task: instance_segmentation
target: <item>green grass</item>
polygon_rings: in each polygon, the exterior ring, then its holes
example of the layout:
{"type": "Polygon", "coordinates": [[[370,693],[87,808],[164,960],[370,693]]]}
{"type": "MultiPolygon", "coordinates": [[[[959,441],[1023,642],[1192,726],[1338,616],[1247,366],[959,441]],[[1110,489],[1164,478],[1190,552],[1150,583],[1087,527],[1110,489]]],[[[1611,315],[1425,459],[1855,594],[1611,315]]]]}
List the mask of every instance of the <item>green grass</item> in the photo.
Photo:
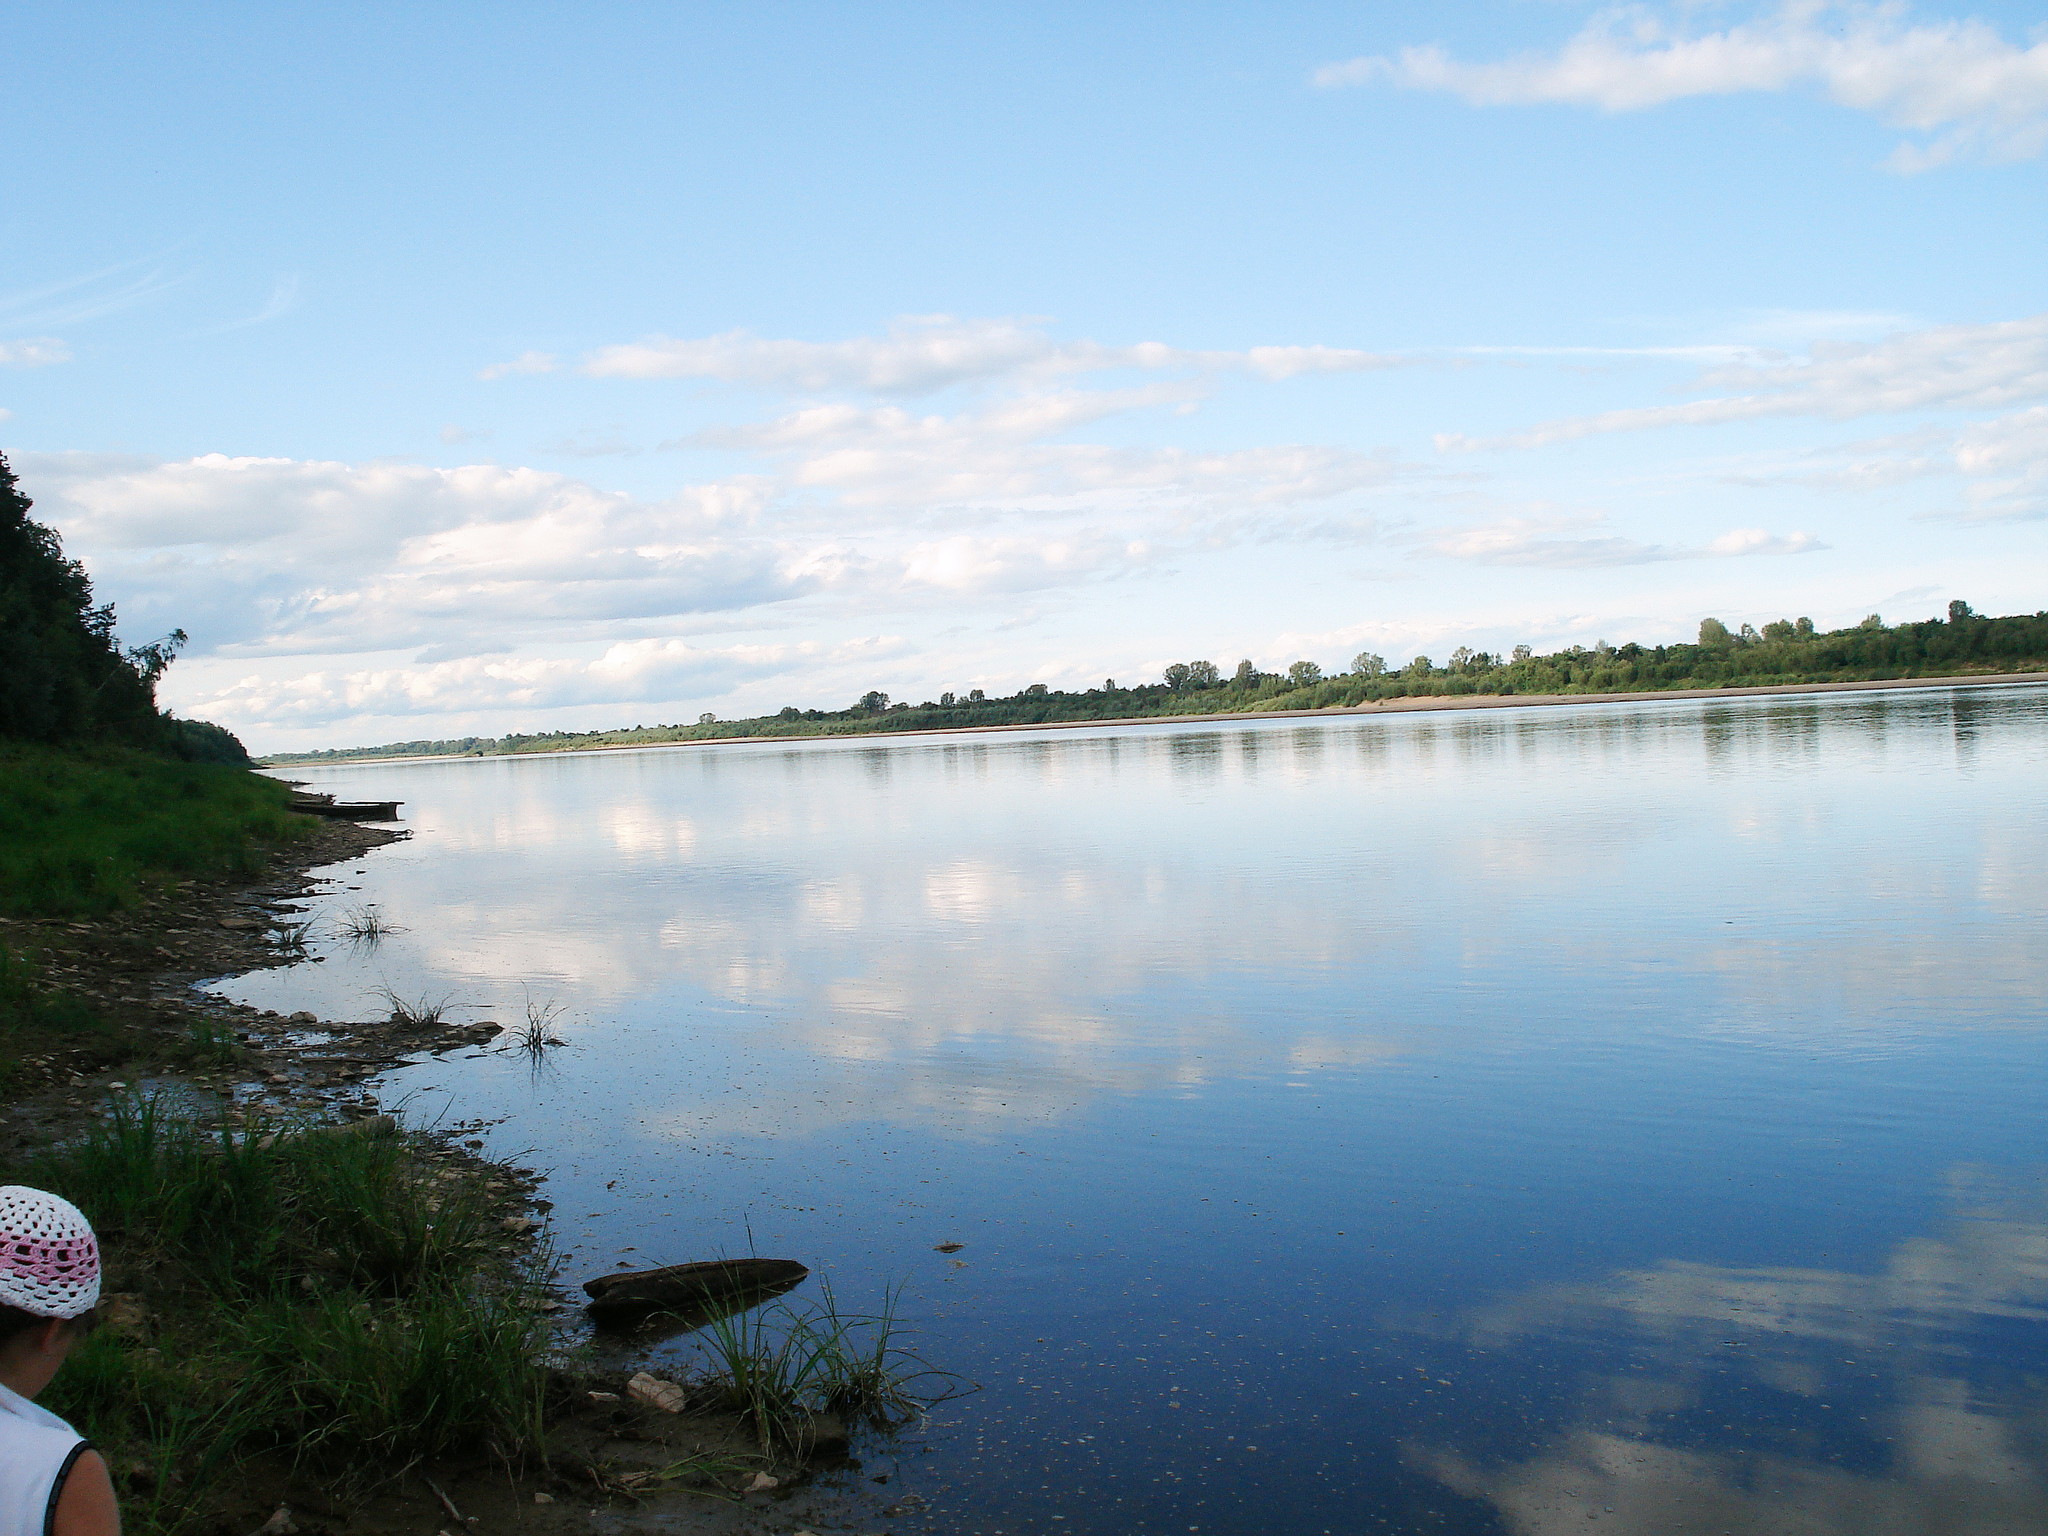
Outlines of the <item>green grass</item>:
{"type": "Polygon", "coordinates": [[[208,1522],[208,1496],[253,1456],[281,1457],[341,1479],[390,1476],[437,1456],[491,1456],[513,1463],[535,1451],[543,1425],[545,1325],[537,1308],[547,1260],[544,1250],[508,1251],[497,1231],[498,1211],[471,1179],[445,1177],[409,1138],[316,1128],[214,1124],[158,1101],[123,1100],[79,1140],[35,1154],[7,1176],[72,1198],[93,1220],[108,1258],[109,1290],[141,1292],[151,1323],[138,1337],[103,1329],[85,1341],[43,1400],[106,1450],[118,1476],[131,1529],[171,1536],[208,1522]]]}
{"type": "Polygon", "coordinates": [[[134,904],[145,893],[183,879],[254,873],[261,868],[263,846],[307,836],[310,820],[287,810],[288,787],[245,769],[177,761],[140,751],[115,748],[69,750],[18,742],[0,743],[0,913],[27,916],[91,915],[134,904]]]}
{"type": "Polygon", "coordinates": [[[372,995],[388,1009],[388,1017],[391,1022],[410,1028],[426,1028],[441,1025],[452,1003],[452,996],[444,996],[437,999],[429,994],[408,998],[387,985],[373,989],[372,995]]]}
{"type": "Polygon", "coordinates": [[[827,1285],[820,1302],[804,1308],[778,1303],[717,1319],[704,1328],[699,1342],[709,1367],[695,1384],[698,1395],[750,1422],[766,1447],[801,1443],[805,1422],[820,1412],[840,1415],[850,1422],[885,1427],[903,1422],[931,1403],[956,1394],[960,1382],[904,1348],[895,1292],[886,1293],[881,1310],[871,1314],[844,1313],[827,1285]]]}

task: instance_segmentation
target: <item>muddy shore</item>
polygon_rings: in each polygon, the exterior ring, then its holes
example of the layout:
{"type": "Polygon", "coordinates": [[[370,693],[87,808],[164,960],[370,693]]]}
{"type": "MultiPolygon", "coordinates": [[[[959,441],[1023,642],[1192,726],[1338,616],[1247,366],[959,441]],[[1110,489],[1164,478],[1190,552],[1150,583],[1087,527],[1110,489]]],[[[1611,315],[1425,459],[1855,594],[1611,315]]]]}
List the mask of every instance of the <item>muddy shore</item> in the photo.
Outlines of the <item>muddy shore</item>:
{"type": "MultiPolygon", "coordinates": [[[[410,835],[405,830],[324,820],[302,840],[271,851],[259,876],[229,881],[188,881],[116,914],[84,919],[0,919],[0,943],[34,957],[47,983],[89,1003],[107,1025],[102,1031],[27,1045],[0,1112],[0,1146],[15,1156],[86,1124],[114,1095],[171,1090],[211,1096],[240,1118],[278,1123],[359,1122],[366,1133],[405,1135],[412,1156],[438,1178],[468,1182],[494,1205],[506,1245],[545,1243],[548,1202],[542,1173],[487,1159],[472,1126],[389,1130],[379,1080],[415,1057],[465,1048],[504,1048],[496,1022],[409,1025],[395,1020],[333,1021],[237,1006],[202,990],[207,982],[261,968],[318,961],[290,939],[308,900],[335,882],[328,870],[410,835]]],[[[748,1424],[693,1400],[679,1413],[634,1400],[630,1340],[613,1340],[601,1366],[566,1347],[553,1372],[554,1417],[543,1452],[520,1468],[479,1462],[359,1469],[347,1480],[313,1477],[275,1457],[249,1464],[189,1528],[236,1536],[467,1536],[471,1531],[553,1536],[642,1530],[708,1536],[854,1531],[879,1536],[918,1503],[850,1492],[872,1481],[848,1455],[842,1429],[822,1421],[807,1448],[764,1447],[748,1424]],[[816,1480],[837,1472],[829,1493],[816,1480]]],[[[575,1275],[558,1275],[554,1296],[541,1305],[569,1320],[583,1301],[575,1275]]],[[[148,1337],[148,1311],[124,1301],[110,1307],[110,1326],[148,1337]]],[[[119,1280],[120,1254],[109,1251],[109,1281],[119,1280]]]]}

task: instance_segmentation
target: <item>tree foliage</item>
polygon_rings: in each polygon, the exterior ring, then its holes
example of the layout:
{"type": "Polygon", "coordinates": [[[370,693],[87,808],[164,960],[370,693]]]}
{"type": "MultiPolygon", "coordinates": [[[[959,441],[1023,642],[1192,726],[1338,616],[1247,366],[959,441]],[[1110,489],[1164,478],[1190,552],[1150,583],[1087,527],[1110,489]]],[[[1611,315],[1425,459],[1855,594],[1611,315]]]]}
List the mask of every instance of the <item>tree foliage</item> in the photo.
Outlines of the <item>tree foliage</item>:
{"type": "Polygon", "coordinates": [[[248,763],[242,744],[226,729],[203,722],[174,720],[157,712],[154,688],[188,638],[180,631],[125,651],[116,639],[114,606],[95,603],[90,579],[79,562],[65,557],[57,533],[30,517],[32,506],[4,457],[0,455],[0,740],[124,745],[152,749],[197,762],[248,763]]]}
{"type": "Polygon", "coordinates": [[[1779,620],[1734,631],[1713,618],[1700,624],[1701,644],[1573,646],[1544,656],[1518,645],[1505,657],[1460,646],[1442,668],[1420,655],[1396,671],[1371,652],[1353,657],[1350,671],[1327,677],[1310,661],[1276,675],[1243,661],[1226,680],[1208,662],[1174,663],[1158,683],[1067,691],[1038,682],[1006,698],[987,698],[980,688],[913,705],[874,691],[851,709],[832,711],[790,708],[760,719],[574,734],[564,732],[404,743],[338,752],[303,754],[280,761],[443,753],[514,753],[750,735],[807,735],[1077,722],[1176,715],[1355,706],[1403,697],[1450,695],[1565,695],[1698,689],[2048,670],[2048,612],[1989,619],[1958,602],[1948,619],[1888,627],[1874,615],[1851,628],[1821,633],[1807,619],[1779,620]]]}
{"type": "Polygon", "coordinates": [[[140,746],[159,745],[163,734],[154,702],[153,684],[176,644],[163,641],[139,662],[123,653],[115,638],[112,605],[94,605],[91,583],[79,562],[65,558],[56,533],[29,517],[32,503],[20,490],[12,470],[0,457],[0,737],[43,742],[107,740],[140,746]]]}

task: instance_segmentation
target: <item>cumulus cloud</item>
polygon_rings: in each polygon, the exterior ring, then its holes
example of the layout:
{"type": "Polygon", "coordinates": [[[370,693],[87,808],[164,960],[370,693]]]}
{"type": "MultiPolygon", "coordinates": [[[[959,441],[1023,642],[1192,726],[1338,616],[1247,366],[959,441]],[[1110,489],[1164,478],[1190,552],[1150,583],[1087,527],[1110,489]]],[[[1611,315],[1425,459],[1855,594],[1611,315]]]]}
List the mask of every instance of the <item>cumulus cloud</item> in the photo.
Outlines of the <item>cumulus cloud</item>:
{"type": "Polygon", "coordinates": [[[31,368],[63,363],[71,360],[71,353],[67,343],[56,337],[31,337],[8,341],[0,341],[0,366],[31,368]]]}
{"type": "Polygon", "coordinates": [[[778,600],[802,589],[784,570],[785,552],[758,538],[730,531],[758,506],[761,494],[742,480],[688,490],[662,504],[644,503],[550,472],[485,465],[454,468],[207,455],[171,463],[109,456],[24,454],[16,465],[40,505],[142,626],[179,622],[208,647],[337,651],[425,643],[450,626],[497,625],[527,632],[553,624],[735,609],[778,600]]]}
{"type": "MultiPolygon", "coordinates": [[[[1017,319],[900,318],[885,335],[826,342],[763,338],[740,329],[705,338],[656,338],[598,348],[585,356],[578,371],[593,377],[644,379],[710,379],[800,393],[855,391],[888,396],[922,395],[963,384],[1121,370],[1235,371],[1275,380],[1310,374],[1372,370],[1412,363],[1414,358],[1324,346],[1260,346],[1240,351],[1188,350],[1157,343],[1111,346],[1090,341],[1060,342],[1041,328],[1017,319]]],[[[503,364],[485,374],[544,371],[554,360],[529,353],[540,365],[503,364]]]]}
{"type": "Polygon", "coordinates": [[[1715,31],[1696,31],[1635,6],[1603,13],[1555,53],[1531,53],[1494,63],[1461,63],[1436,46],[1407,48],[1394,57],[1364,57],[1323,67],[1313,78],[1323,86],[1381,83],[1452,93],[1475,105],[1557,103],[1591,106],[1614,113],[1641,110],[1684,98],[1817,87],[1836,102],[1922,136],[1899,146],[1891,162],[1902,171],[1918,171],[1966,156],[1997,160],[2029,159],[2048,145],[2048,41],[2023,48],[1978,19],[1909,24],[1900,6],[1792,0],[1770,15],[1715,31]]]}
{"type": "Polygon", "coordinates": [[[677,638],[617,642],[592,658],[475,656],[418,664],[333,671],[316,670],[281,679],[251,675],[180,701],[187,713],[228,723],[305,728],[355,716],[395,718],[494,709],[532,711],[586,704],[644,703],[723,693],[739,683],[838,660],[884,655],[900,642],[879,637],[836,647],[812,645],[699,647],[677,638]]]}
{"type": "Polygon", "coordinates": [[[1697,388],[1728,391],[1690,402],[1630,408],[1548,422],[1521,433],[1491,438],[1439,435],[1437,445],[1445,451],[1539,446],[1601,434],[1682,425],[1708,425],[1771,417],[1814,416],[1838,420],[1915,411],[1997,408],[2048,397],[2048,313],[2013,321],[1934,327],[1894,335],[1874,343],[1816,342],[1805,357],[1713,368],[1699,376],[1697,388]]]}
{"type": "Polygon", "coordinates": [[[1269,536],[1286,509],[1387,483],[1399,469],[1389,458],[1309,445],[1270,445],[1217,452],[1048,441],[1111,415],[1186,398],[1184,385],[1163,383],[1143,390],[1037,393],[950,415],[917,415],[896,406],[821,405],[701,438],[758,456],[763,470],[688,486],[660,502],[633,498],[557,472],[484,464],[453,467],[205,455],[178,462],[91,454],[21,455],[18,466],[38,502],[138,630],[182,626],[195,635],[194,657],[353,654],[427,648],[461,679],[512,677],[528,652],[700,615],[758,624],[769,606],[815,595],[863,608],[1074,586],[1143,570],[1174,550],[1269,536]]]}
{"type": "Polygon", "coordinates": [[[1485,565],[1572,569],[1641,565],[1672,561],[1806,553],[1827,548],[1815,535],[1804,532],[1775,534],[1763,529],[1733,529],[1699,546],[1650,543],[1613,535],[1559,537],[1561,529],[1599,522],[1595,519],[1522,517],[1438,535],[1426,546],[1432,554],[1485,565]]]}

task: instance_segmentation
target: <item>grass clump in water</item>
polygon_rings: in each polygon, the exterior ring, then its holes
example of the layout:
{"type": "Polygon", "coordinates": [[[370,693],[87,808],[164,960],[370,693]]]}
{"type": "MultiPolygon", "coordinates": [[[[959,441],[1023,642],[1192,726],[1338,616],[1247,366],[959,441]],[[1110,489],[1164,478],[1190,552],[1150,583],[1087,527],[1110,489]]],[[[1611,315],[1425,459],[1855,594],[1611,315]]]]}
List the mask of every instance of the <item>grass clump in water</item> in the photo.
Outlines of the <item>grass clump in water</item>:
{"type": "Polygon", "coordinates": [[[379,903],[367,902],[351,905],[335,919],[336,930],[342,938],[362,946],[373,946],[388,934],[405,931],[385,918],[379,903]]]}
{"type": "Polygon", "coordinates": [[[39,1153],[9,1176],[65,1195],[87,1211],[108,1256],[108,1290],[138,1295],[142,1321],[99,1330],[82,1345],[45,1400],[106,1451],[125,1492],[130,1527],[169,1536],[203,1523],[226,1474],[263,1455],[342,1478],[391,1476],[438,1456],[489,1456],[516,1463],[534,1452],[542,1430],[546,1331],[540,1312],[545,1254],[506,1248],[490,1196],[476,1182],[435,1173],[415,1139],[345,1127],[215,1123],[158,1101],[125,1100],[76,1141],[39,1153]]]}
{"type": "Polygon", "coordinates": [[[552,999],[537,1003],[529,994],[525,1000],[523,1021],[514,1025],[507,1035],[508,1047],[536,1057],[551,1048],[564,1046],[568,1043],[554,1032],[555,1022],[565,1010],[562,1004],[552,999]]]}
{"type": "Polygon", "coordinates": [[[883,1428],[901,1424],[934,1403],[958,1394],[962,1382],[903,1347],[898,1291],[887,1291],[880,1310],[871,1314],[845,1313],[827,1285],[820,1302],[806,1309],[778,1303],[718,1319],[705,1326],[700,1344],[709,1369],[695,1383],[695,1396],[749,1421],[766,1448],[800,1444],[811,1421],[820,1414],[834,1414],[851,1423],[883,1428]]]}
{"type": "Polygon", "coordinates": [[[388,1008],[390,1022],[410,1028],[430,1028],[442,1024],[453,999],[445,996],[438,1000],[426,995],[409,999],[388,986],[377,988],[372,994],[388,1008]]]}

